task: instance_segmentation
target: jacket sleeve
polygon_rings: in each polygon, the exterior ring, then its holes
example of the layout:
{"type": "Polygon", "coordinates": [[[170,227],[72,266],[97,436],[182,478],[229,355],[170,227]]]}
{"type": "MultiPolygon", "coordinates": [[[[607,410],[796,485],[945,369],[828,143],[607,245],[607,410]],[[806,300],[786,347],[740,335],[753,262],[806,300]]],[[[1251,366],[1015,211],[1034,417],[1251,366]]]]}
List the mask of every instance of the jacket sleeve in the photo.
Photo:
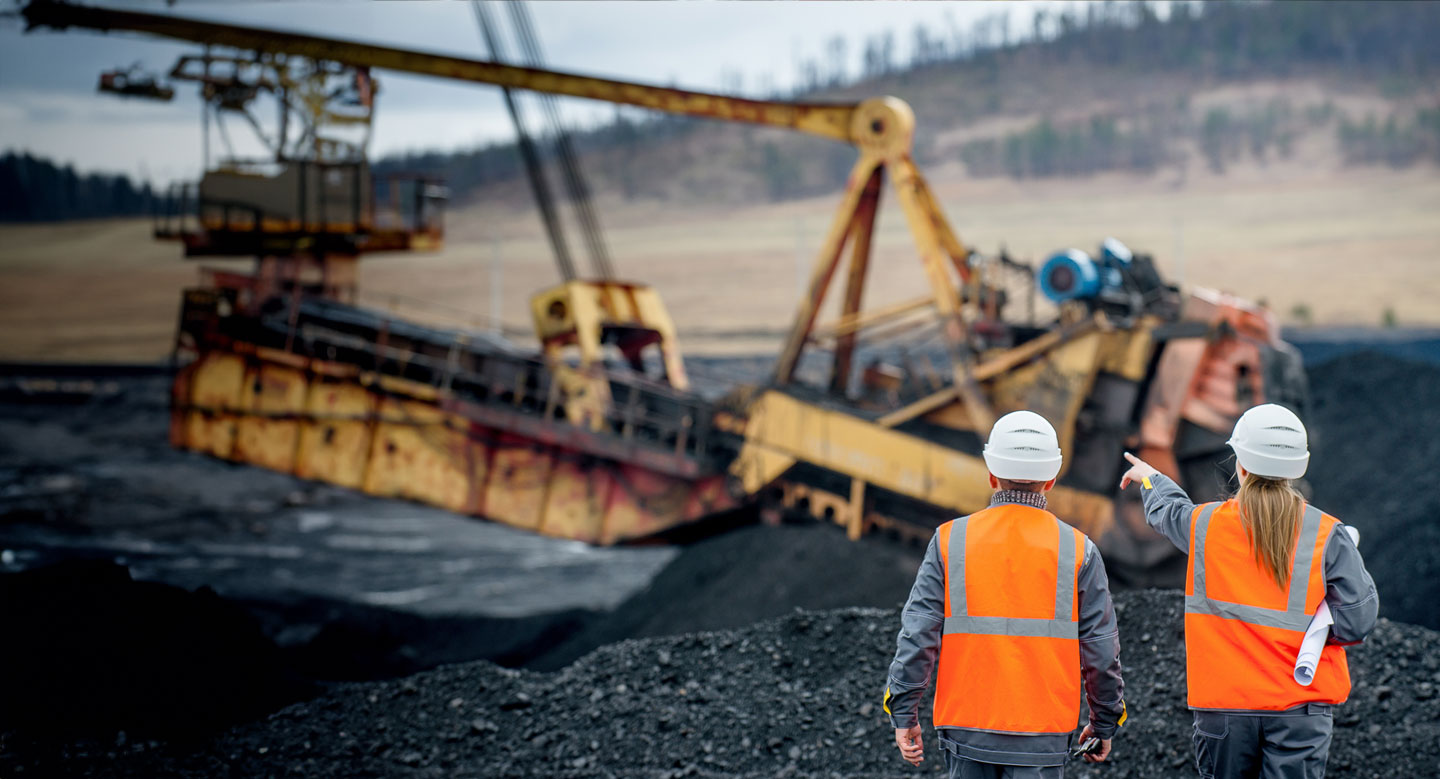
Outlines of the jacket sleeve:
{"type": "Polygon", "coordinates": [[[902,625],[897,638],[897,652],[890,666],[883,706],[895,729],[908,728],[918,724],[918,711],[922,696],[931,679],[938,659],[944,620],[944,570],[936,536],[931,539],[901,616],[902,625]]]}
{"type": "Polygon", "coordinates": [[[1189,553],[1190,521],[1195,505],[1178,485],[1166,476],[1158,475],[1148,478],[1149,486],[1141,483],[1143,504],[1147,523],[1173,543],[1182,552],[1189,553]]]}
{"type": "Polygon", "coordinates": [[[1327,539],[1323,569],[1326,585],[1326,599],[1334,620],[1328,643],[1347,645],[1360,643],[1373,630],[1378,616],[1379,604],[1378,594],[1373,580],[1366,569],[1358,548],[1341,526],[1337,526],[1327,539]]]}
{"type": "Polygon", "coordinates": [[[1102,556],[1091,541],[1086,537],[1084,558],[1078,578],[1079,612],[1079,641],[1081,668],[1085,691],[1090,710],[1090,723],[1095,735],[1103,739],[1112,738],[1116,729],[1125,721],[1118,627],[1102,556]]]}

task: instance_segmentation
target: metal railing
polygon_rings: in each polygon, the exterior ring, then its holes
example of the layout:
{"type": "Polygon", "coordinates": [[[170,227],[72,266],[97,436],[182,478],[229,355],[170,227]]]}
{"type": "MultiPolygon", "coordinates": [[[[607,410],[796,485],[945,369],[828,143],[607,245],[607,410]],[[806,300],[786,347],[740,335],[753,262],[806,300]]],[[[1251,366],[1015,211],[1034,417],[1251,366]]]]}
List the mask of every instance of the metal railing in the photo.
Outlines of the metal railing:
{"type": "Polygon", "coordinates": [[[356,366],[374,374],[419,383],[441,392],[444,398],[481,409],[520,415],[564,431],[566,439],[591,433],[677,458],[708,462],[732,455],[734,444],[713,427],[714,406],[706,400],[626,370],[600,370],[610,394],[610,402],[598,404],[600,419],[571,419],[566,409],[571,399],[551,366],[538,357],[512,352],[483,335],[432,329],[369,310],[294,296],[277,297],[260,317],[231,316],[216,330],[231,338],[283,350],[301,356],[356,366]]]}

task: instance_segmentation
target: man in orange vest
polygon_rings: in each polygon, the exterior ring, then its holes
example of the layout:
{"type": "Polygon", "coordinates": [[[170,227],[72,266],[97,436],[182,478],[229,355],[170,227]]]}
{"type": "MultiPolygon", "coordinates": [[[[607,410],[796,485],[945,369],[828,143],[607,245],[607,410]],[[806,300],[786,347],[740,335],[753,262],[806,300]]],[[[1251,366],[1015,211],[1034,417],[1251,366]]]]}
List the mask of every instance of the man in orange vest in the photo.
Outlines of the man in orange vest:
{"type": "Polygon", "coordinates": [[[1308,504],[1291,483],[1306,473],[1309,457],[1307,432],[1295,412],[1273,403],[1248,409],[1237,422],[1229,443],[1235,454],[1240,490],[1228,501],[1195,505],[1178,485],[1128,452],[1132,467],[1122,476],[1121,487],[1140,484],[1148,523],[1188,555],[1184,618],[1189,706],[1194,711],[1196,763],[1201,776],[1306,779],[1324,776],[1333,727],[1333,708],[1347,699],[1351,686],[1344,646],[1361,642],[1375,626],[1380,602],[1353,538],[1337,519],[1308,504]],[[1296,662],[1307,628],[1322,606],[1334,622],[1311,676],[1297,673],[1296,662]]]}
{"type": "Polygon", "coordinates": [[[938,663],[933,719],[950,778],[1061,778],[1079,719],[1083,680],[1091,716],[1079,742],[1097,741],[1085,760],[1099,763],[1108,757],[1114,732],[1125,718],[1117,625],[1102,557],[1088,538],[1047,511],[1046,492],[1053,488],[1063,460],[1054,428],[1038,414],[1019,410],[997,420],[983,452],[994,494],[987,509],[940,525],[931,541],[902,614],[896,657],[890,667],[885,703],[903,759],[918,767],[924,758],[918,715],[920,700],[938,663]]]}

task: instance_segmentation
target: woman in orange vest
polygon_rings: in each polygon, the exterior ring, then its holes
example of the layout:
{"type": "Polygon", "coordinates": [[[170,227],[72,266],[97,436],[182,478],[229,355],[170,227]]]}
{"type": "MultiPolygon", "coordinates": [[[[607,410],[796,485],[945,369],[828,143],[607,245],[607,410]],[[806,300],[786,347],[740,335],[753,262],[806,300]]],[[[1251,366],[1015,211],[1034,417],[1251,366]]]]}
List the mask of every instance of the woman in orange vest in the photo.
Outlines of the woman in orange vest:
{"type": "Polygon", "coordinates": [[[1185,593],[1185,628],[1189,706],[1193,710],[1196,763],[1201,777],[1323,777],[1333,728],[1332,708],[1348,698],[1350,681],[1344,646],[1359,643],[1375,627],[1379,598],[1348,527],[1306,502],[1291,483],[1305,474],[1309,457],[1306,430],[1297,415],[1282,406],[1267,404],[1249,409],[1238,421],[1228,443],[1236,454],[1239,492],[1227,501],[1196,506],[1175,483],[1127,452],[1132,467],[1122,476],[1121,488],[1140,483],[1148,523],[1189,555],[1185,593]],[[1308,627],[1322,606],[1334,622],[1309,679],[1297,669],[1297,656],[1308,627]]]}

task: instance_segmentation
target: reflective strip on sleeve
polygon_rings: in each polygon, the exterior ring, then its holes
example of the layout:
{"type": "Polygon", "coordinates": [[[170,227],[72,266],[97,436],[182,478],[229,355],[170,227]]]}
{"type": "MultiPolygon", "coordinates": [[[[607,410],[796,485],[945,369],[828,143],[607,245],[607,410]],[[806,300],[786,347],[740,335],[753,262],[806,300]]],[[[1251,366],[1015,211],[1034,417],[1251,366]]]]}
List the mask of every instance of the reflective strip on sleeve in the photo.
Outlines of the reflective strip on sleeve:
{"type": "Polygon", "coordinates": [[[1299,534],[1299,543],[1291,568],[1286,609],[1271,609],[1209,598],[1206,590],[1205,569],[1205,542],[1210,516],[1217,504],[1207,504],[1196,521],[1193,555],[1193,594],[1187,595],[1185,601],[1186,613],[1210,615],[1256,625],[1304,632],[1311,620],[1305,609],[1305,599],[1322,516],[1320,511],[1312,506],[1306,506],[1299,534]]]}
{"type": "Polygon", "coordinates": [[[965,587],[965,535],[968,516],[955,521],[950,534],[947,556],[947,581],[952,614],[944,619],[943,634],[989,635],[1078,639],[1078,621],[1072,619],[1074,609],[1076,566],[1074,530],[1060,520],[1056,520],[1059,534],[1056,591],[1053,619],[974,616],[968,614],[965,587]]]}

